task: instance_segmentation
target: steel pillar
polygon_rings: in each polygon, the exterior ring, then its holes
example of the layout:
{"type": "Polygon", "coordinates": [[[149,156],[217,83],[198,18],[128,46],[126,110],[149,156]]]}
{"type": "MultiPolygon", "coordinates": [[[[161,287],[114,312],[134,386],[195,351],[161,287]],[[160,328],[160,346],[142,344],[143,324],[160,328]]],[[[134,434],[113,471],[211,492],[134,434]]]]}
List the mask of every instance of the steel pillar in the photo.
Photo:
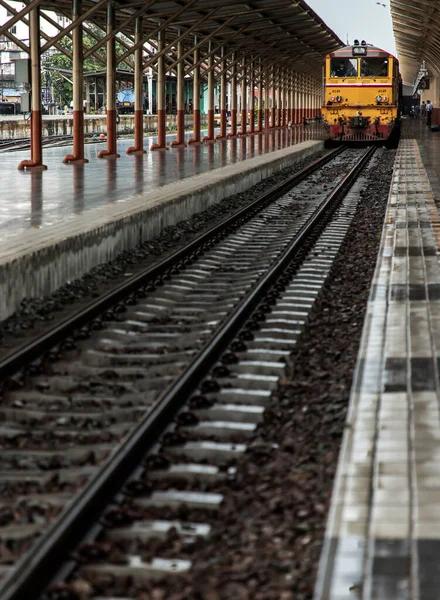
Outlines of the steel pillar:
{"type": "MultiPolygon", "coordinates": [[[[216,139],[221,139],[226,137],[227,121],[226,101],[227,85],[227,80],[226,61],[224,58],[221,63],[221,70],[222,72],[220,82],[220,134],[216,136],[216,139]]],[[[222,58],[224,56],[225,52],[222,46],[221,51],[222,58]]]]}
{"type": "Polygon", "coordinates": [[[183,47],[183,42],[179,41],[177,45],[177,55],[178,59],[177,70],[177,88],[176,92],[177,112],[177,139],[170,144],[170,147],[185,147],[185,113],[184,90],[184,61],[182,58],[184,52],[183,47]]]}
{"type": "Polygon", "coordinates": [[[258,122],[257,131],[262,133],[263,127],[263,90],[262,73],[261,58],[259,62],[258,77],[258,122]]]}
{"type": "Polygon", "coordinates": [[[290,80],[289,103],[289,121],[291,125],[293,125],[295,121],[294,111],[295,109],[295,77],[293,73],[291,73],[290,76],[290,80]]]}
{"type": "Polygon", "coordinates": [[[90,97],[90,80],[91,79],[87,78],[86,83],[86,114],[90,114],[90,108],[91,104],[90,97]]]}
{"type": "MultiPolygon", "coordinates": [[[[158,141],[150,147],[150,150],[166,150],[166,101],[165,54],[161,54],[158,59],[157,66],[157,82],[156,95],[158,124],[158,141]]],[[[161,53],[165,48],[165,31],[163,30],[158,33],[158,52],[161,53]]]]}
{"type": "MultiPolygon", "coordinates": [[[[89,161],[84,158],[84,103],[83,96],[84,92],[83,63],[83,51],[82,24],[80,23],[72,30],[73,48],[73,154],[66,155],[63,160],[64,163],[88,163],[89,161]]],[[[72,11],[72,21],[74,22],[81,16],[82,8],[82,0],[73,0],[72,11]]]]}
{"type": "Polygon", "coordinates": [[[275,66],[274,64],[272,68],[271,97],[271,128],[277,127],[276,126],[276,73],[275,66]]]}
{"type": "Polygon", "coordinates": [[[37,170],[44,170],[48,168],[42,164],[42,126],[41,103],[41,79],[40,56],[40,15],[39,6],[30,11],[29,20],[30,44],[31,74],[31,159],[21,161],[18,167],[19,170],[26,170],[30,169],[37,170]]]}
{"type": "Polygon", "coordinates": [[[193,137],[188,142],[188,144],[200,144],[200,135],[201,137],[200,128],[200,66],[198,65],[199,59],[199,49],[197,46],[199,38],[195,37],[194,42],[194,65],[195,65],[193,73],[193,137]]]}
{"type": "Polygon", "coordinates": [[[234,52],[232,55],[232,66],[231,89],[230,107],[231,113],[231,130],[227,137],[236,137],[237,133],[237,77],[236,60],[236,56],[234,52]]]}
{"type": "Polygon", "coordinates": [[[283,127],[283,72],[279,67],[277,70],[277,94],[278,98],[277,107],[277,123],[278,127],[283,127]]]}
{"type": "Polygon", "coordinates": [[[310,109],[309,102],[310,98],[309,83],[307,76],[306,75],[305,84],[305,118],[308,119],[310,115],[309,112],[309,107],[310,109]]]}
{"type": "MultiPolygon", "coordinates": [[[[214,59],[214,55],[210,54],[208,62],[209,73],[208,74],[208,135],[203,138],[202,142],[215,142],[214,123],[214,90],[215,82],[214,59]]],[[[212,43],[210,40],[208,48],[209,54],[212,50],[212,43]]]]}
{"type": "Polygon", "coordinates": [[[251,134],[255,133],[255,74],[255,66],[253,60],[251,61],[250,78],[250,97],[249,95],[250,101],[249,111],[250,113],[250,126],[249,130],[251,134]]]}
{"type": "Polygon", "coordinates": [[[247,131],[247,69],[246,58],[243,58],[242,73],[241,98],[241,130],[238,134],[239,136],[246,135],[247,131]]]}
{"type": "MultiPolygon", "coordinates": [[[[120,156],[117,152],[117,129],[116,98],[116,60],[115,37],[114,35],[108,40],[106,49],[107,55],[106,76],[107,80],[106,91],[106,107],[107,115],[106,119],[107,127],[107,149],[103,150],[98,153],[98,158],[117,158],[120,156]]],[[[109,0],[107,11],[107,34],[113,34],[115,27],[115,9],[112,0],[109,0]]]]}
{"type": "Polygon", "coordinates": [[[264,129],[269,131],[270,127],[270,117],[271,95],[271,71],[268,71],[265,77],[265,83],[264,87],[265,95],[264,123],[264,129]]]}
{"type": "Polygon", "coordinates": [[[94,105],[95,115],[98,114],[99,109],[98,90],[98,80],[95,76],[95,98],[94,105]]]}
{"type": "MultiPolygon", "coordinates": [[[[143,145],[143,87],[143,55],[142,44],[135,51],[134,59],[135,63],[134,84],[135,101],[134,120],[134,146],[130,147],[126,150],[126,154],[144,154],[145,152],[143,145]]],[[[135,25],[135,43],[140,43],[143,38],[142,27],[142,17],[137,17],[135,25]]]]}

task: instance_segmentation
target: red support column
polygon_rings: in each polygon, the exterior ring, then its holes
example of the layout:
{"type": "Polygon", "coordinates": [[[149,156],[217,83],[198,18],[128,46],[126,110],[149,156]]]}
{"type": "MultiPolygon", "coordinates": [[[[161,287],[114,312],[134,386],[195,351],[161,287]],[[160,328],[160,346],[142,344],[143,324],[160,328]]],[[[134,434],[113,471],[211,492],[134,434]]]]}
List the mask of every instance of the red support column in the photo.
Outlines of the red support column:
{"type": "MultiPolygon", "coordinates": [[[[193,137],[188,140],[188,144],[200,144],[200,95],[200,65],[198,64],[199,60],[199,48],[194,48],[194,55],[193,60],[194,60],[193,83],[193,137]]],[[[198,39],[196,36],[194,40],[194,44],[196,47],[198,43],[198,39]]]]}
{"type": "Polygon", "coordinates": [[[26,170],[30,169],[37,170],[44,170],[48,168],[42,164],[42,125],[41,102],[41,80],[40,57],[40,16],[39,7],[35,7],[30,13],[29,18],[30,44],[31,74],[31,159],[21,161],[18,167],[19,170],[26,170]]]}
{"type": "MultiPolygon", "coordinates": [[[[73,154],[66,155],[63,160],[64,163],[88,163],[89,161],[84,158],[84,109],[83,86],[83,53],[82,24],[80,23],[74,28],[72,33],[73,43],[73,136],[73,154]]],[[[73,0],[72,13],[72,20],[73,22],[80,17],[82,10],[82,4],[81,0],[73,0]]]]}
{"type": "MultiPolygon", "coordinates": [[[[214,55],[210,54],[208,61],[208,70],[209,68],[208,77],[208,135],[203,138],[202,141],[211,143],[215,142],[214,121],[214,87],[215,83],[214,60],[214,55]]],[[[210,40],[208,48],[210,53],[212,49],[212,43],[210,40]]]]}
{"type": "Polygon", "coordinates": [[[184,100],[184,62],[182,58],[183,54],[183,42],[179,40],[177,48],[178,61],[177,70],[177,92],[176,96],[177,104],[177,140],[171,142],[170,147],[185,147],[185,123],[184,100]]]}
{"type": "Polygon", "coordinates": [[[232,66],[231,91],[230,105],[231,113],[231,130],[227,137],[236,137],[237,133],[237,80],[236,57],[234,52],[232,58],[233,63],[232,66]]]}
{"type": "Polygon", "coordinates": [[[241,93],[241,130],[238,134],[239,136],[246,135],[247,131],[247,73],[246,58],[243,58],[242,78],[241,93]]]}
{"type": "MultiPolygon", "coordinates": [[[[140,155],[145,153],[143,145],[143,88],[143,67],[142,56],[143,52],[142,45],[135,50],[134,58],[135,62],[134,84],[135,98],[134,125],[134,146],[130,147],[126,150],[126,154],[136,154],[140,155]]],[[[136,17],[135,34],[135,43],[140,43],[142,39],[142,17],[136,17]]]]}
{"type": "MultiPolygon", "coordinates": [[[[227,78],[226,64],[226,60],[224,59],[221,64],[220,95],[220,134],[216,136],[216,139],[222,139],[226,138],[227,122],[226,100],[227,78]]],[[[224,55],[224,46],[221,50],[222,58],[224,55]]]]}
{"type": "MultiPolygon", "coordinates": [[[[103,150],[98,153],[98,158],[117,158],[120,156],[117,151],[116,92],[116,63],[115,36],[113,35],[107,42],[107,87],[107,117],[106,121],[107,125],[107,149],[103,150]]],[[[115,26],[115,10],[111,0],[109,0],[107,11],[107,34],[114,32],[115,26]]]]}
{"type": "MultiPolygon", "coordinates": [[[[165,96],[166,92],[165,85],[166,84],[165,77],[165,59],[164,54],[161,54],[158,59],[157,66],[157,86],[156,90],[157,102],[158,124],[158,141],[150,147],[150,150],[166,150],[166,101],[165,96]]],[[[158,35],[158,49],[159,53],[165,49],[165,33],[163,29],[158,35]]]]}

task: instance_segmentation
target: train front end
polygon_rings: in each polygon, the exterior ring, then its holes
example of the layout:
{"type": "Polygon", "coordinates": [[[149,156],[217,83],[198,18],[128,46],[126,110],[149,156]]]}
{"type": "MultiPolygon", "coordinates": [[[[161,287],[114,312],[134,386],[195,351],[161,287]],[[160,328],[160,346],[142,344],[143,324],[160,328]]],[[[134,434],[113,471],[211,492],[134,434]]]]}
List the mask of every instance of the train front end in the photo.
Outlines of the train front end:
{"type": "Polygon", "coordinates": [[[325,58],[324,93],[325,100],[322,109],[322,115],[330,140],[344,142],[379,142],[389,140],[399,129],[399,70],[397,58],[378,48],[368,45],[364,42],[358,44],[356,40],[355,45],[346,47],[330,54],[325,58]]]}

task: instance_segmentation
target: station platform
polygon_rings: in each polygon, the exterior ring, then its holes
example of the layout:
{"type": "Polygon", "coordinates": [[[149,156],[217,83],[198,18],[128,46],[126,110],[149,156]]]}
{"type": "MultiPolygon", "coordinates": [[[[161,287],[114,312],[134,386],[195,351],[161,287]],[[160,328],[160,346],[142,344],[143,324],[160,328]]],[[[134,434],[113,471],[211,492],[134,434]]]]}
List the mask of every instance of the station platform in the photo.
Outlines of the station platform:
{"type": "MultiPolygon", "coordinates": [[[[62,161],[64,156],[72,152],[72,146],[43,148],[44,162],[48,168],[44,173],[19,172],[17,168],[20,161],[29,157],[29,151],[2,153],[0,160],[0,174],[2,182],[2,201],[0,205],[0,241],[12,235],[20,234],[30,227],[47,227],[78,215],[84,216],[87,211],[115,202],[123,202],[142,192],[160,187],[222,167],[264,154],[273,153],[304,141],[323,138],[321,125],[311,125],[270,131],[260,134],[221,141],[214,144],[191,145],[186,148],[174,148],[167,152],[148,152],[139,160],[137,156],[126,155],[125,150],[133,145],[133,139],[118,139],[119,160],[97,159],[97,153],[105,147],[105,143],[87,144],[85,148],[85,156],[90,162],[85,165],[65,165],[62,161]]],[[[157,138],[153,136],[144,138],[145,149],[157,142],[157,138]]],[[[168,145],[177,137],[170,134],[167,138],[168,145]]],[[[186,140],[192,137],[192,132],[187,132],[186,140]]]]}
{"type": "MultiPolygon", "coordinates": [[[[71,152],[71,147],[44,148],[44,162],[49,169],[42,172],[24,172],[17,169],[19,162],[30,155],[27,151],[2,154],[0,165],[2,185],[2,201],[0,205],[0,321],[16,311],[23,299],[48,295],[68,281],[73,281],[99,264],[108,262],[120,253],[157,236],[166,227],[188,218],[227,197],[244,191],[276,172],[323,148],[324,131],[319,123],[307,126],[298,126],[204,144],[148,153],[138,156],[126,155],[124,150],[134,143],[131,139],[118,139],[119,159],[97,159],[97,152],[105,146],[101,144],[86,145],[86,157],[90,162],[84,165],[63,165],[62,158],[71,152]]],[[[155,138],[145,138],[145,149],[155,142],[155,138]]],[[[168,136],[167,143],[171,142],[176,136],[168,136]]]]}
{"type": "Polygon", "coordinates": [[[314,600],[438,600],[440,596],[440,484],[440,378],[440,220],[438,207],[440,200],[440,133],[429,132],[424,121],[406,121],[396,159],[379,254],[366,316],[335,483],[314,600]]]}

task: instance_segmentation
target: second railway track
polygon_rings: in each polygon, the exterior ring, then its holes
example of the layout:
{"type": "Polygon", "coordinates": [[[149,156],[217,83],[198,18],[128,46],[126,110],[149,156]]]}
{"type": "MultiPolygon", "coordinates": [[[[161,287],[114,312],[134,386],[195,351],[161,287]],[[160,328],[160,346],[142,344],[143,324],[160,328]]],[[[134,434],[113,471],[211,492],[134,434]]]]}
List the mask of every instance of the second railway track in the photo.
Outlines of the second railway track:
{"type": "MultiPolygon", "coordinates": [[[[357,202],[343,204],[336,218],[316,239],[374,152],[370,150],[339,152],[289,184],[298,184],[288,192],[285,185],[271,192],[277,199],[240,224],[245,214],[235,218],[233,234],[215,232],[217,243],[206,237],[199,255],[179,256],[179,267],[168,264],[168,273],[145,282],[140,276],[126,288],[129,298],[123,303],[123,289],[110,300],[101,300],[74,320],[0,363],[0,372],[5,376],[57,343],[51,358],[60,360],[38,362],[23,388],[5,387],[0,413],[3,423],[0,437],[3,449],[1,459],[0,541],[9,550],[0,556],[3,572],[0,600],[37,597],[51,581],[73,548],[86,539],[78,553],[85,562],[76,578],[97,591],[84,597],[127,598],[130,594],[121,582],[128,577],[142,585],[143,578],[160,577],[192,568],[188,553],[165,552],[146,561],[148,551],[140,548],[174,530],[186,539],[210,536],[209,513],[217,510],[223,499],[216,486],[227,477],[233,477],[236,457],[246,450],[246,440],[254,434],[291,349],[304,326],[309,311],[327,275],[353,215],[357,202]],[[304,265],[288,266],[311,239],[315,244],[304,265]],[[115,544],[127,554],[119,565],[114,563],[115,544]],[[72,330],[92,320],[89,326],[73,339],[72,330]],[[181,506],[186,506],[190,519],[179,518],[181,506]],[[186,401],[187,407],[175,417],[186,401]],[[160,434],[169,429],[160,443],[160,434]]],[[[52,588],[46,598],[82,598],[76,587],[63,583],[52,588]]]]}

